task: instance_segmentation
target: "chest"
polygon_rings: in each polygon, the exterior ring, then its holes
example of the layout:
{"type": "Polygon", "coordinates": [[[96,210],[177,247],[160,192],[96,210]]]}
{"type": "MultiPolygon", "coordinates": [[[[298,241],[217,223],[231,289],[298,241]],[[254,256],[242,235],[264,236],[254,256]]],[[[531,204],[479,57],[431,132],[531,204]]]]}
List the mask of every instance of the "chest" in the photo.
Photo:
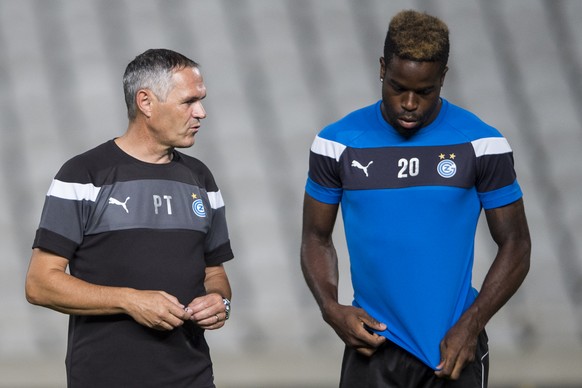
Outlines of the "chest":
{"type": "Polygon", "coordinates": [[[340,175],[343,188],[349,190],[383,189],[422,186],[450,186],[462,188],[469,188],[475,185],[477,172],[473,148],[470,143],[439,146],[405,147],[355,148],[347,147],[339,161],[340,175]]]}
{"type": "Polygon", "coordinates": [[[210,224],[211,208],[206,190],[198,186],[195,182],[189,183],[156,179],[144,179],[124,182],[118,182],[103,186],[95,203],[87,209],[87,223],[85,227],[86,234],[92,234],[124,229],[144,228],[149,229],[183,229],[207,232],[210,224]]]}

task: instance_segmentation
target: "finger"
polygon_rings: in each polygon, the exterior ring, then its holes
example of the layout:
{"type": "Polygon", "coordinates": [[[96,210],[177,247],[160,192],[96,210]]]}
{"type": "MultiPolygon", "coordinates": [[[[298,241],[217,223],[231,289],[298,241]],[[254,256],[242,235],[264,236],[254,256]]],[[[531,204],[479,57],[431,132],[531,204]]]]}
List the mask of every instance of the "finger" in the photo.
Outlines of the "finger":
{"type": "Polygon", "coordinates": [[[174,305],[170,305],[168,309],[168,311],[171,316],[171,317],[176,318],[182,321],[186,320],[191,318],[192,314],[191,310],[190,310],[186,307],[182,307],[174,305]]]}
{"type": "Polygon", "coordinates": [[[359,348],[355,348],[357,352],[367,357],[371,357],[375,352],[377,350],[373,348],[357,347],[359,348]]]}
{"type": "Polygon", "coordinates": [[[448,377],[450,374],[450,369],[446,360],[443,360],[439,365],[436,370],[435,373],[437,376],[437,377],[444,378],[448,377]]]}
{"type": "Polygon", "coordinates": [[[351,346],[360,353],[367,356],[371,356],[376,350],[386,342],[386,338],[375,333],[372,333],[360,327],[360,329],[350,338],[345,343],[351,346]]]}
{"type": "Polygon", "coordinates": [[[183,319],[185,320],[189,320],[192,319],[193,314],[194,314],[191,308],[189,307],[185,307],[184,310],[184,315],[183,319]]]}
{"type": "Polygon", "coordinates": [[[220,328],[225,325],[224,317],[218,313],[216,314],[215,314],[211,317],[205,319],[197,323],[199,326],[205,329],[212,330],[220,328]]]}
{"type": "Polygon", "coordinates": [[[220,322],[220,317],[217,312],[216,314],[212,314],[203,319],[198,322],[200,325],[211,326],[216,324],[220,322]]]}
{"type": "Polygon", "coordinates": [[[216,303],[210,304],[202,303],[195,305],[190,304],[188,307],[192,313],[191,319],[195,321],[203,323],[207,319],[214,316],[215,314],[219,314],[220,318],[224,319],[226,315],[224,304],[221,299],[220,303],[216,303]]]}
{"type": "Polygon", "coordinates": [[[386,337],[378,335],[379,334],[374,334],[373,337],[373,344],[375,348],[377,348],[386,342],[386,337]]]}
{"type": "MultiPolygon", "coordinates": [[[[217,308],[219,304],[207,298],[203,297],[200,297],[193,300],[188,306],[192,310],[195,315],[204,316],[209,315],[215,305],[217,308]]],[[[218,308],[215,309],[219,312],[218,308]]]]}
{"type": "Polygon", "coordinates": [[[160,321],[160,322],[152,326],[153,329],[160,331],[170,331],[174,329],[174,326],[173,326],[169,323],[165,321],[160,321]]]}
{"type": "Polygon", "coordinates": [[[448,367],[449,357],[447,353],[447,348],[445,340],[443,339],[439,345],[441,357],[441,362],[437,365],[435,373],[438,377],[443,378],[449,375],[450,371],[448,367]]]}
{"type": "Polygon", "coordinates": [[[438,370],[434,373],[439,377],[444,378],[448,378],[451,376],[453,369],[455,365],[455,361],[454,361],[447,357],[445,357],[441,362],[437,368],[438,370]]]}
{"type": "Polygon", "coordinates": [[[471,354],[468,358],[466,350],[465,352],[461,352],[461,353],[456,359],[451,372],[450,377],[453,380],[457,380],[460,376],[462,372],[466,365],[474,361],[475,358],[471,354]]]}
{"type": "Polygon", "coordinates": [[[363,324],[369,328],[373,330],[382,331],[386,330],[387,328],[386,324],[380,322],[373,318],[369,316],[365,316],[362,320],[363,324]]]}
{"type": "Polygon", "coordinates": [[[160,294],[164,296],[167,300],[171,302],[175,305],[182,309],[185,307],[184,305],[180,303],[178,299],[174,296],[167,293],[168,292],[160,291],[160,294]]]}
{"type": "Polygon", "coordinates": [[[363,355],[370,356],[376,352],[378,348],[380,348],[387,340],[385,337],[374,334],[370,334],[366,333],[366,337],[358,339],[359,344],[355,345],[354,348],[363,355]]]}
{"type": "Polygon", "coordinates": [[[435,373],[436,376],[442,378],[448,377],[450,373],[448,366],[448,359],[445,354],[445,352],[442,346],[441,347],[441,362],[437,365],[435,373]]]}
{"type": "Polygon", "coordinates": [[[442,370],[444,366],[444,360],[440,362],[436,367],[436,374],[438,375],[442,370]]]}
{"type": "Polygon", "coordinates": [[[449,377],[453,380],[457,380],[459,378],[462,371],[464,367],[463,363],[459,362],[456,362],[452,372],[449,377]]]}
{"type": "MultiPolygon", "coordinates": [[[[183,325],[185,320],[181,318],[174,315],[167,315],[169,316],[165,317],[163,323],[169,326],[171,330],[172,329],[183,325]]],[[[166,327],[165,325],[163,326],[166,327]]]]}
{"type": "Polygon", "coordinates": [[[386,338],[374,332],[370,326],[362,322],[362,326],[364,330],[363,336],[362,338],[364,339],[365,343],[374,347],[375,348],[379,347],[382,344],[386,341],[386,338]]]}

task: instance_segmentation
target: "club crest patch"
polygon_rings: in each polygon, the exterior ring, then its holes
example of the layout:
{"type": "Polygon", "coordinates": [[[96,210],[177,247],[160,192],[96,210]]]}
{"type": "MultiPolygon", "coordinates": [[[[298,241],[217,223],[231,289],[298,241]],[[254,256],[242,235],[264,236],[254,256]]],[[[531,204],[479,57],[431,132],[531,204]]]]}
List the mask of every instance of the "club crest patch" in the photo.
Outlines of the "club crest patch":
{"type": "Polygon", "coordinates": [[[195,215],[202,218],[206,217],[206,211],[202,199],[196,199],[192,204],[192,209],[195,215]]]}
{"type": "Polygon", "coordinates": [[[457,171],[457,167],[455,163],[452,159],[455,158],[455,154],[451,154],[450,157],[451,159],[444,159],[444,155],[442,153],[438,158],[442,159],[437,166],[437,171],[440,176],[444,178],[451,178],[455,175],[457,171]]]}

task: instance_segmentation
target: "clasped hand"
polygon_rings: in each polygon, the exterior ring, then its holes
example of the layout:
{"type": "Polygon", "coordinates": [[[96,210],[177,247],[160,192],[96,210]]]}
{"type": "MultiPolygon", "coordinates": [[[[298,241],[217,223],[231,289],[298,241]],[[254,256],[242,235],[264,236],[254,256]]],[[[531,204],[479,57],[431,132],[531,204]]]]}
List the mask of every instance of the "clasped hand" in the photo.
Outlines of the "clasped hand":
{"type": "Polygon", "coordinates": [[[211,330],[217,329],[224,326],[226,317],[225,308],[221,295],[214,293],[198,297],[193,300],[186,306],[180,303],[177,298],[163,291],[138,291],[131,297],[132,303],[127,309],[128,314],[136,321],[144,326],[163,331],[169,331],[181,326],[188,320],[192,321],[200,327],[204,329],[211,330]]]}

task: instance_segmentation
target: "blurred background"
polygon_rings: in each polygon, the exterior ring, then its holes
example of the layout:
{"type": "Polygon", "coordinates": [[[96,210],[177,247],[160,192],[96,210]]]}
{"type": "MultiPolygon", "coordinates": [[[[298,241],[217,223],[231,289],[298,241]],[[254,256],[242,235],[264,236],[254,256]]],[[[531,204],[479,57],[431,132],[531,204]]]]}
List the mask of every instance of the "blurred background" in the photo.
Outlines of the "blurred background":
{"type": "MultiPolygon", "coordinates": [[[[121,81],[126,64],[145,49],[162,47],[176,50],[200,62],[208,91],[205,105],[208,115],[189,154],[201,158],[213,171],[225,198],[235,260],[226,265],[234,291],[232,320],[220,331],[208,333],[218,387],[337,387],[343,345],[324,322],[302,277],[299,265],[301,206],[310,144],[319,129],[353,110],[375,102],[380,96],[379,61],[389,20],[399,10],[412,8],[438,15],[450,26],[452,50],[443,95],[502,131],[513,147],[519,180],[523,188],[533,243],[532,266],[528,278],[517,294],[488,325],[491,353],[490,387],[582,387],[582,53],[582,2],[575,0],[212,0],[0,0],[0,229],[2,256],[0,263],[0,387],[64,387],[67,316],[25,303],[23,287],[31,246],[48,186],[63,161],[123,133],[127,124],[121,81]]],[[[478,289],[495,253],[485,225],[479,225],[474,282],[478,289]]],[[[341,301],[351,303],[349,272],[342,227],[338,224],[335,241],[341,258],[341,301]]]]}

